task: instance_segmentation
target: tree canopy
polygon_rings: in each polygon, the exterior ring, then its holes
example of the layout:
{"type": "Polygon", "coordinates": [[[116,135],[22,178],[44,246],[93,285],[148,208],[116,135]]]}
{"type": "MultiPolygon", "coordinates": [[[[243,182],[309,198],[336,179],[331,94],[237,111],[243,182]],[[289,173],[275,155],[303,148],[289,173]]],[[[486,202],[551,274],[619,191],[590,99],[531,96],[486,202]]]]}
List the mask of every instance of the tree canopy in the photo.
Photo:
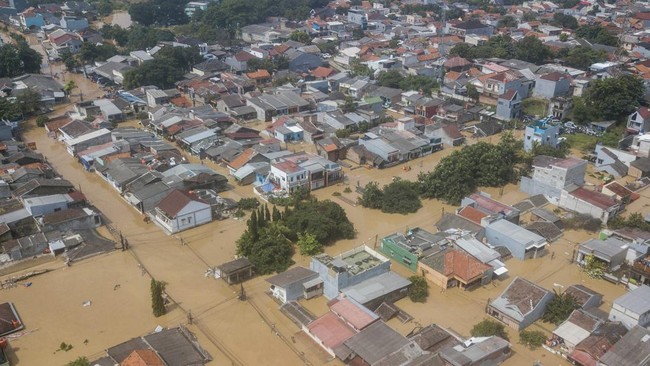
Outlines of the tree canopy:
{"type": "Polygon", "coordinates": [[[587,69],[594,63],[607,60],[607,52],[603,50],[597,50],[587,46],[578,46],[570,49],[566,49],[559,52],[558,56],[562,58],[567,66],[569,66],[583,70],[587,69]]]}
{"type": "Polygon", "coordinates": [[[508,334],[503,323],[490,319],[485,319],[480,322],[474,325],[470,332],[471,336],[476,337],[482,337],[497,336],[502,338],[508,341],[508,334]]]}
{"type": "Polygon", "coordinates": [[[14,37],[15,43],[7,43],[1,46],[0,47],[0,77],[15,77],[27,73],[40,73],[42,58],[41,54],[31,48],[22,36],[14,37]]]}
{"type": "Polygon", "coordinates": [[[411,286],[409,287],[408,294],[409,298],[414,302],[426,302],[429,294],[428,287],[428,282],[424,277],[415,275],[408,278],[411,282],[411,286]]]}
{"type": "Polygon", "coordinates": [[[439,87],[436,81],[433,77],[410,75],[404,77],[398,70],[388,70],[390,71],[385,71],[378,74],[377,79],[379,85],[392,88],[397,88],[408,91],[412,90],[421,91],[425,94],[430,94],[435,89],[439,87]]]}
{"type": "Polygon", "coordinates": [[[474,46],[464,43],[459,43],[450,50],[450,55],[454,56],[458,56],[469,59],[486,58],[491,58],[495,57],[508,59],[511,58],[518,58],[525,61],[539,64],[553,56],[551,50],[538,39],[531,36],[526,37],[518,42],[514,42],[509,36],[497,35],[489,39],[485,44],[478,46],[474,46]]]}
{"type": "Polygon", "coordinates": [[[573,311],[579,308],[576,298],[569,294],[565,293],[558,294],[560,293],[555,292],[555,297],[548,303],[545,311],[542,317],[543,321],[558,325],[565,321],[573,311]]]}
{"type": "Polygon", "coordinates": [[[132,3],[129,8],[129,14],[132,20],[142,25],[147,26],[158,24],[162,26],[169,26],[187,23],[189,19],[184,11],[187,0],[148,0],[150,1],[132,3]]]}
{"type": "Polygon", "coordinates": [[[622,120],[638,108],[643,99],[645,93],[645,89],[641,80],[635,76],[628,74],[617,77],[595,80],[591,82],[584,95],[584,101],[587,108],[591,109],[594,113],[594,117],[609,120],[622,120]]]}
{"type": "Polygon", "coordinates": [[[593,25],[583,25],[577,28],[576,33],[576,37],[582,38],[592,43],[594,43],[611,46],[615,46],[618,44],[618,40],[616,36],[611,33],[605,28],[599,24],[593,25]]]}
{"type": "Polygon", "coordinates": [[[480,186],[487,186],[494,187],[504,185],[517,179],[518,173],[514,167],[519,161],[520,142],[515,140],[511,134],[504,134],[498,145],[481,142],[464,147],[443,158],[433,171],[419,174],[418,179],[420,186],[420,191],[423,197],[440,199],[451,204],[457,204],[466,196],[472,193],[480,186]]]}
{"type": "Polygon", "coordinates": [[[151,294],[152,308],[153,314],[155,317],[159,317],[166,314],[166,312],[163,295],[165,288],[166,284],[165,282],[156,280],[152,278],[151,280],[150,287],[151,294]]]}
{"type": "Polygon", "coordinates": [[[296,233],[308,233],[313,235],[320,244],[328,245],[340,239],[350,239],[354,238],[355,234],[354,226],[349,220],[346,213],[341,206],[336,203],[329,200],[319,201],[313,200],[300,203],[285,213],[282,221],[291,232],[288,237],[294,240],[298,239],[296,233]]]}
{"type": "Polygon", "coordinates": [[[556,12],[553,16],[552,24],[563,28],[575,29],[578,28],[578,22],[576,18],[571,15],[568,15],[560,12],[556,12]]]}
{"type": "Polygon", "coordinates": [[[155,85],[164,89],[173,87],[176,82],[181,79],[186,72],[190,71],[193,65],[203,60],[197,48],[195,47],[164,47],[156,53],[153,60],[147,61],[133,70],[130,70],[125,73],[123,85],[127,88],[133,88],[145,85],[155,85]]]}
{"type": "Polygon", "coordinates": [[[384,186],[381,190],[375,181],[367,184],[362,195],[359,200],[360,205],[369,208],[380,209],[386,213],[398,213],[405,214],[417,212],[422,206],[419,195],[418,188],[418,184],[405,180],[397,179],[392,182],[384,186]]]}

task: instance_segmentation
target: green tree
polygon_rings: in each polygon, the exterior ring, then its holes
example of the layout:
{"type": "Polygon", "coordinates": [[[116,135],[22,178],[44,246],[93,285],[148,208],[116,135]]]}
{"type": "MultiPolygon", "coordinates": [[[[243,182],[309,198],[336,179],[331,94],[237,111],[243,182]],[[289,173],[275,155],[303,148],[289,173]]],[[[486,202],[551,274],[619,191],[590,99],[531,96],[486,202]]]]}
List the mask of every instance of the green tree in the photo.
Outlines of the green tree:
{"type": "Polygon", "coordinates": [[[422,206],[417,188],[418,184],[405,180],[397,179],[383,187],[383,197],[381,211],[387,213],[397,213],[404,214],[417,212],[422,206]]]}
{"type": "Polygon", "coordinates": [[[579,308],[579,305],[575,297],[567,293],[557,293],[554,289],[555,296],[547,305],[546,309],[541,319],[546,322],[558,325],[565,321],[573,311],[579,308]]]}
{"type": "Polygon", "coordinates": [[[583,38],[592,43],[601,44],[611,46],[615,46],[618,44],[618,40],[616,36],[611,33],[605,28],[599,24],[593,25],[584,25],[577,28],[576,33],[576,37],[583,38]]]}
{"type": "Polygon", "coordinates": [[[355,58],[350,61],[350,72],[352,76],[373,76],[374,74],[372,70],[365,64],[364,64],[357,58],[355,58]]]}
{"type": "Polygon", "coordinates": [[[323,246],[317,241],[315,236],[309,233],[301,234],[303,233],[298,233],[298,239],[297,244],[299,248],[302,255],[306,255],[310,256],[315,255],[322,252],[323,246]]]}
{"type": "Polygon", "coordinates": [[[383,204],[384,191],[379,187],[378,182],[369,182],[364,188],[361,196],[359,199],[359,203],[364,207],[374,209],[381,209],[383,204]]]}
{"type": "Polygon", "coordinates": [[[428,287],[428,282],[424,277],[415,275],[408,278],[411,283],[411,285],[408,290],[408,295],[411,301],[424,303],[427,299],[429,294],[428,287]]]}
{"type": "Polygon", "coordinates": [[[521,149],[521,142],[514,139],[510,133],[504,133],[498,145],[481,142],[462,148],[443,158],[433,171],[419,174],[418,179],[420,187],[420,192],[424,198],[432,198],[441,199],[451,204],[458,204],[462,198],[475,191],[478,186],[501,186],[518,178],[518,172],[514,169],[520,159],[518,154],[521,149]]]}
{"type": "Polygon", "coordinates": [[[565,14],[560,12],[556,12],[553,16],[552,24],[563,28],[573,29],[577,29],[578,27],[578,22],[576,18],[570,15],[565,14]]]}
{"type": "Polygon", "coordinates": [[[540,39],[536,37],[531,36],[527,36],[522,40],[517,43],[516,48],[516,52],[515,54],[518,59],[537,64],[540,64],[552,57],[552,52],[548,46],[544,45],[540,39]]]}
{"type": "Polygon", "coordinates": [[[66,364],[66,366],[91,366],[90,363],[90,361],[85,357],[79,357],[76,359],[66,364]]]}
{"type": "Polygon", "coordinates": [[[594,63],[604,61],[607,59],[607,55],[606,51],[602,50],[596,50],[590,47],[586,46],[578,46],[571,49],[568,53],[563,59],[566,65],[577,68],[582,69],[587,69],[594,63]]]}
{"type": "Polygon", "coordinates": [[[150,1],[135,3],[131,4],[129,8],[129,14],[132,20],[145,26],[149,26],[155,24],[159,24],[163,26],[169,26],[187,23],[189,20],[184,11],[187,1],[165,0],[148,0],[150,1]]]}
{"type": "Polygon", "coordinates": [[[332,41],[327,41],[327,42],[319,44],[318,43],[318,48],[320,49],[322,53],[327,53],[331,55],[336,54],[337,52],[337,43],[332,41]]]}
{"type": "Polygon", "coordinates": [[[154,279],[151,279],[150,287],[151,293],[152,309],[154,317],[159,317],[166,314],[166,310],[163,295],[166,285],[166,283],[162,281],[158,281],[154,279]]]}
{"type": "Polygon", "coordinates": [[[478,102],[479,98],[480,98],[480,94],[474,84],[468,83],[466,86],[467,92],[467,96],[476,102],[478,102]]]}
{"type": "Polygon", "coordinates": [[[489,319],[485,319],[480,322],[474,325],[470,332],[471,336],[476,337],[482,337],[497,336],[505,340],[508,340],[508,334],[503,323],[493,320],[489,319]]]}
{"type": "Polygon", "coordinates": [[[343,107],[342,105],[341,109],[344,113],[353,112],[356,108],[356,103],[353,97],[351,96],[346,96],[344,102],[343,107]]]}
{"type": "Polygon", "coordinates": [[[27,88],[19,93],[16,97],[15,103],[19,106],[20,110],[23,115],[29,115],[35,113],[41,109],[41,94],[33,89],[31,88],[27,88]]]}
{"type": "Polygon", "coordinates": [[[124,76],[124,80],[123,84],[125,88],[130,89],[136,88],[145,85],[154,85],[159,87],[162,89],[166,89],[174,87],[175,82],[181,79],[183,75],[183,71],[176,66],[169,63],[168,59],[155,59],[143,63],[143,64],[132,70],[127,71],[124,76]]]}
{"type": "Polygon", "coordinates": [[[573,97],[573,101],[572,118],[575,123],[583,125],[587,123],[592,121],[593,118],[592,113],[593,113],[591,108],[587,107],[583,98],[579,97],[573,97]]]}
{"type": "Polygon", "coordinates": [[[48,117],[45,115],[40,115],[42,116],[38,116],[35,121],[38,127],[44,127],[47,122],[49,121],[49,117],[48,117]]]}
{"type": "Polygon", "coordinates": [[[365,33],[363,29],[359,28],[355,28],[352,32],[352,37],[354,40],[358,40],[364,37],[365,35],[365,33]]]}
{"type": "Polygon", "coordinates": [[[400,84],[404,77],[396,70],[390,70],[388,71],[384,71],[378,74],[377,79],[378,84],[381,86],[393,88],[399,88],[400,84]]]}
{"type": "Polygon", "coordinates": [[[352,133],[349,129],[345,128],[344,129],[340,129],[335,131],[335,133],[336,137],[341,138],[346,138],[350,137],[351,133],[352,133]]]}
{"type": "Polygon", "coordinates": [[[599,118],[607,120],[622,120],[637,109],[643,100],[645,92],[645,88],[642,80],[635,76],[627,74],[620,76],[606,79],[594,80],[586,90],[584,97],[586,106],[594,110],[599,118]]]}
{"type": "Polygon", "coordinates": [[[272,211],[272,220],[275,222],[280,221],[282,217],[281,213],[280,212],[277,208],[278,207],[274,205],[272,211]]]}
{"type": "Polygon", "coordinates": [[[316,240],[323,245],[328,245],[340,239],[350,239],[354,238],[355,234],[354,226],[349,220],[346,213],[341,206],[336,203],[329,200],[319,201],[314,200],[301,203],[285,214],[282,221],[289,230],[288,237],[292,240],[297,240],[297,233],[309,233],[315,236],[316,240]]]}
{"type": "Polygon", "coordinates": [[[77,84],[73,81],[75,80],[70,80],[64,85],[63,90],[65,91],[66,95],[70,96],[73,90],[77,88],[77,84]]]}
{"type": "Polygon", "coordinates": [[[5,120],[14,120],[21,116],[22,112],[18,104],[13,102],[6,98],[0,98],[0,119],[5,120]]]}
{"type": "Polygon", "coordinates": [[[305,44],[310,44],[311,42],[311,38],[308,33],[304,31],[296,30],[289,35],[289,39],[298,42],[305,44]]]}
{"type": "Polygon", "coordinates": [[[588,254],[585,259],[584,270],[590,278],[599,279],[603,277],[605,273],[606,269],[605,263],[591,254],[588,254]]]}
{"type": "Polygon", "coordinates": [[[547,338],[545,333],[541,331],[535,330],[524,330],[520,332],[519,337],[520,338],[519,343],[531,349],[535,349],[543,345],[547,338]]]}
{"type": "Polygon", "coordinates": [[[292,243],[286,238],[290,230],[278,222],[274,222],[261,229],[258,240],[253,241],[244,233],[237,243],[237,250],[238,254],[247,257],[255,267],[256,272],[263,275],[275,272],[280,272],[284,271],[294,263],[292,258],[294,251],[292,243]]]}
{"type": "Polygon", "coordinates": [[[559,36],[559,40],[562,42],[567,42],[569,39],[569,35],[565,33],[561,33],[559,36]]]}
{"type": "Polygon", "coordinates": [[[498,20],[497,27],[500,28],[514,28],[518,26],[518,23],[516,19],[512,16],[507,15],[498,20]]]}

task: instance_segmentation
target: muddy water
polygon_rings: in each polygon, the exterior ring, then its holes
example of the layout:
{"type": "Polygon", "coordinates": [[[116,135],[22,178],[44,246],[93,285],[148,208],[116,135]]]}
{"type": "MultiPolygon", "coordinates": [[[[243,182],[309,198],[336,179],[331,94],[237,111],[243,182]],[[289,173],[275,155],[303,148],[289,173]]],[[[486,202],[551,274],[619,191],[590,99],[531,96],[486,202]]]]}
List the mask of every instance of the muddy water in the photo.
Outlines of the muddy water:
{"type": "MultiPolygon", "coordinates": [[[[324,353],[277,310],[277,306],[264,292],[268,287],[263,278],[257,278],[244,284],[250,302],[242,302],[236,299],[239,288],[226,286],[223,282],[204,277],[205,269],[232,259],[235,252],[235,242],[244,230],[244,220],[225,220],[193,229],[176,236],[168,236],[152,224],[145,224],[140,215],[97,175],[85,172],[66,152],[63,146],[47,138],[42,129],[28,128],[25,132],[26,139],[35,142],[61,175],[75,184],[124,234],[133,249],[127,253],[117,252],[63,269],[60,262],[47,264],[59,270],[35,279],[32,287],[11,289],[6,298],[16,303],[29,329],[40,329],[14,342],[18,365],[50,364],[50,358],[60,364],[79,355],[96,356],[104,349],[122,341],[148,332],[157,324],[171,326],[187,321],[186,311],[191,311],[196,325],[192,327],[202,344],[215,358],[217,364],[299,365],[308,360],[312,364],[337,363],[324,353]],[[154,319],[149,308],[148,276],[142,276],[134,255],[154,278],[168,282],[167,291],[177,303],[166,317],[154,319]],[[69,353],[53,353],[61,341],[75,345],[69,353]],[[52,299],[46,310],[33,298],[52,299]],[[89,299],[94,303],[89,307],[81,307],[80,303],[89,299]],[[66,313],[60,317],[51,314],[66,313]]],[[[603,281],[594,282],[567,261],[575,245],[593,235],[587,233],[571,232],[551,246],[556,253],[554,261],[549,257],[523,262],[509,259],[510,278],[471,292],[451,290],[442,292],[433,287],[428,303],[416,305],[405,299],[397,304],[415,317],[417,323],[390,323],[405,335],[418,323],[425,325],[434,322],[467,336],[472,325],[484,317],[484,309],[488,299],[496,297],[515,276],[526,277],[550,289],[556,284],[564,286],[580,282],[606,295],[605,310],[624,290],[603,281]]],[[[383,236],[417,226],[431,230],[443,212],[451,212],[455,208],[436,201],[426,200],[416,215],[391,215],[354,206],[333,196],[338,191],[354,203],[357,193],[343,193],[344,188],[376,181],[384,185],[396,177],[414,180],[418,173],[429,171],[453,149],[446,149],[410,163],[408,172],[399,166],[384,170],[360,168],[351,170],[346,168],[347,182],[314,192],[319,199],[330,199],[341,204],[358,231],[357,239],[341,241],[325,251],[334,254],[364,244],[373,247],[383,236]]],[[[566,364],[559,358],[544,351],[530,351],[517,344],[517,335],[510,331],[515,354],[505,365],[524,365],[538,359],[549,365],[566,364]]],[[[485,189],[494,197],[512,205],[525,197],[513,184],[502,189],[485,189]]],[[[72,75],[85,96],[96,96],[102,94],[96,85],[72,75]]],[[[236,199],[253,196],[251,186],[235,186],[223,195],[236,199]]],[[[304,302],[317,315],[327,311],[324,298],[304,302]]],[[[309,259],[296,254],[296,263],[307,265],[309,259]]],[[[226,176],[226,169],[211,163],[205,163],[226,176]]],[[[396,271],[406,276],[411,274],[404,268],[394,265],[396,271]]]]}

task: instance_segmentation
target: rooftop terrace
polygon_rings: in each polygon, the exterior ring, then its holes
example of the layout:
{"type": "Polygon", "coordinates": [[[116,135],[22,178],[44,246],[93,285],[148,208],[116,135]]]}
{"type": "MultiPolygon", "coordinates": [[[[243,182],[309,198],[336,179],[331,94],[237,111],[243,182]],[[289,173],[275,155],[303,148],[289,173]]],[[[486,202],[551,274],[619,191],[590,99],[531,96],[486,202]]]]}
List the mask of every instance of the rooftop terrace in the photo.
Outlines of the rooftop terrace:
{"type": "Polygon", "coordinates": [[[327,254],[323,254],[313,257],[331,269],[339,273],[347,272],[351,275],[356,275],[371,269],[383,263],[388,261],[388,259],[366,246],[361,246],[333,257],[327,254]]]}

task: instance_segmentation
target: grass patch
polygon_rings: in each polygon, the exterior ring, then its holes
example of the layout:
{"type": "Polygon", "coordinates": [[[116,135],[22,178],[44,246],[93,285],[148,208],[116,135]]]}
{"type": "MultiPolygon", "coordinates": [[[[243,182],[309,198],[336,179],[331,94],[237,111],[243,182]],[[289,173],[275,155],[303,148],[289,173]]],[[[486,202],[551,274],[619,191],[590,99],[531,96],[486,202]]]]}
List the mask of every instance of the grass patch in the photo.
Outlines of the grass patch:
{"type": "Polygon", "coordinates": [[[563,135],[567,139],[566,141],[571,148],[577,149],[585,153],[589,153],[593,151],[599,139],[597,136],[593,136],[585,134],[571,134],[569,135],[563,135]]]}
{"type": "Polygon", "coordinates": [[[547,115],[548,106],[548,102],[542,99],[528,98],[523,101],[522,105],[524,114],[528,115],[532,115],[540,117],[543,117],[547,115]]]}

